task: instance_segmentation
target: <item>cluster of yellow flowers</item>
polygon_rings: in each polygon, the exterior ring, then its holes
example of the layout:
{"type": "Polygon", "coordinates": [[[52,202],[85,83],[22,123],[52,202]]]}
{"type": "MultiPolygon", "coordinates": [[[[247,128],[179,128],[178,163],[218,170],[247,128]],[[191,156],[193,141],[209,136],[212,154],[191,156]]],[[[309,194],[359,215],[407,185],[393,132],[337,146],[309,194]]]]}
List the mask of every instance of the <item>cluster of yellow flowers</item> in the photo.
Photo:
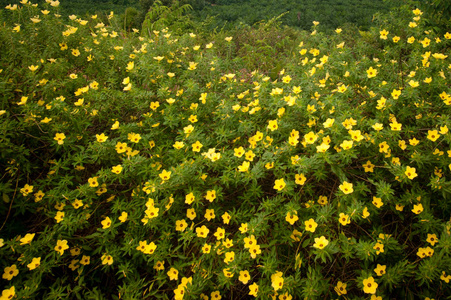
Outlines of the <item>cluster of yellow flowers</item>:
{"type": "MultiPolygon", "coordinates": [[[[388,51],[351,63],[349,46],[338,36],[330,49],[309,41],[301,42],[294,55],[296,63],[269,76],[257,70],[241,74],[221,65],[219,42],[231,49],[236,41],[231,37],[202,44],[195,33],[180,38],[165,28],[140,36],[117,31],[93,17],[86,21],[72,14],[67,25],[62,25],[57,50],[60,55],[27,63],[24,68],[37,92],[25,92],[17,87],[14,108],[22,112],[27,122],[39,124],[49,135],[46,141],[58,155],[77,152],[64,167],[56,158],[49,161],[48,181],[60,174],[72,171],[53,192],[48,182],[35,181],[19,186],[20,195],[25,199],[34,195],[34,201],[50,218],[56,228],[65,228],[79,222],[98,228],[98,234],[105,239],[129,230],[138,236],[126,241],[129,246],[105,245],[96,254],[82,253],[73,236],[57,240],[53,249],[62,260],[70,255],[66,265],[73,271],[95,263],[114,268],[132,251],[164,275],[164,289],[173,291],[175,299],[183,299],[200,276],[213,287],[209,298],[218,299],[229,294],[216,290],[217,280],[232,284],[237,280],[247,286],[246,295],[287,299],[298,297],[291,273],[301,272],[302,257],[312,263],[343,254],[341,235],[351,250],[371,259],[362,278],[333,278],[332,288],[338,296],[347,295],[354,280],[360,291],[378,300],[380,279],[391,271],[392,266],[380,257],[398,250],[398,243],[390,234],[372,235],[390,228],[384,218],[403,214],[418,222],[431,223],[431,196],[420,190],[426,180],[433,176],[433,189],[441,189],[451,168],[450,136],[446,114],[451,106],[451,93],[447,84],[451,65],[441,46],[451,40],[450,32],[440,37],[413,31],[422,27],[420,10],[416,9],[408,26],[412,34],[396,36],[390,28],[377,31],[378,42],[395,47],[411,47],[414,63],[400,62],[410,67],[392,74],[398,62],[384,57],[388,51]],[[63,61],[73,63],[60,78],[51,78],[50,66],[64,67],[63,61]],[[295,261],[263,265],[273,252],[295,261]],[[101,66],[112,66],[110,72],[118,76],[110,80],[92,71],[101,66]],[[175,245],[185,253],[167,254],[168,244],[175,245]],[[423,91],[430,88],[435,93],[430,100],[423,91]],[[374,223],[370,242],[363,241],[374,223]],[[121,108],[117,111],[105,102],[105,98],[121,108]],[[406,196],[392,194],[406,187],[406,196]],[[361,241],[353,241],[362,233],[361,241]]],[[[430,227],[421,242],[414,251],[422,261],[434,256],[436,244],[440,245],[437,228],[430,227]]],[[[41,17],[31,17],[31,24],[14,24],[10,32],[21,40],[27,39],[22,34],[31,26],[44,26],[41,17]]],[[[22,264],[10,262],[4,269],[3,279],[12,281],[24,274],[22,264]]],[[[46,258],[32,256],[23,260],[29,271],[39,268],[46,258]]],[[[2,299],[15,297],[17,290],[13,286],[3,290],[2,299]]],[[[36,234],[30,233],[19,239],[21,246],[31,244],[36,234]]],[[[443,272],[440,280],[448,283],[451,277],[443,272]]],[[[50,6],[58,7],[59,1],[45,0],[50,6]]],[[[19,10],[19,5],[7,5],[9,11],[19,10]]],[[[33,5],[27,0],[22,0],[21,5],[33,5]]],[[[43,10],[43,19],[51,12],[43,10]]],[[[0,118],[10,114],[2,110],[0,118]]],[[[200,298],[210,299],[203,293],[200,298]]]]}

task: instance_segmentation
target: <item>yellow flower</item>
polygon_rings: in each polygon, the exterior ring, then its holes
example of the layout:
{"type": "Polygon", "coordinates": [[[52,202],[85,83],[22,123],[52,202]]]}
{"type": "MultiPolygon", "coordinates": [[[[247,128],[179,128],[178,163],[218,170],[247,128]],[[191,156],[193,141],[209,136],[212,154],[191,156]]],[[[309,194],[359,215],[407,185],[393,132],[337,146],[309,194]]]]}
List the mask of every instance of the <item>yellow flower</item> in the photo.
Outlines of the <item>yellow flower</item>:
{"type": "Polygon", "coordinates": [[[138,134],[131,132],[133,133],[129,133],[128,136],[128,140],[129,140],[134,143],[138,143],[141,139],[141,138],[140,134],[138,134]]]}
{"type": "Polygon", "coordinates": [[[157,261],[154,266],[153,268],[158,271],[163,270],[164,270],[164,263],[166,262],[162,261],[157,261]]]}
{"type": "Polygon", "coordinates": [[[194,193],[192,192],[188,194],[185,197],[185,203],[189,205],[192,204],[195,199],[194,193]]]}
{"type": "Polygon", "coordinates": [[[174,148],[178,150],[184,147],[184,143],[179,141],[176,141],[173,146],[174,148]]]}
{"type": "Polygon", "coordinates": [[[325,128],[329,128],[334,124],[335,120],[336,119],[330,118],[329,118],[323,123],[323,127],[325,128]]]}
{"type": "Polygon", "coordinates": [[[55,138],[54,136],[54,140],[56,140],[59,145],[62,145],[64,142],[64,140],[66,137],[64,133],[56,133],[55,138]]]}
{"type": "Polygon", "coordinates": [[[109,265],[113,264],[113,260],[114,261],[112,256],[107,254],[103,254],[101,258],[102,264],[104,265],[108,264],[109,265]]]}
{"type": "Polygon", "coordinates": [[[412,212],[416,214],[421,214],[419,213],[423,212],[424,209],[422,204],[421,203],[419,204],[415,204],[412,210],[412,212]]]}
{"type": "Polygon", "coordinates": [[[40,266],[41,261],[41,257],[34,257],[30,263],[28,264],[27,265],[27,266],[29,270],[33,270],[40,266]]]}
{"type": "Polygon", "coordinates": [[[134,69],[134,61],[129,61],[131,62],[128,62],[126,69],[128,71],[130,71],[134,69]]]}
{"type": "Polygon", "coordinates": [[[378,33],[380,33],[380,38],[383,39],[387,39],[387,35],[390,33],[386,30],[384,29],[378,33]]]}
{"type": "Polygon", "coordinates": [[[419,142],[420,141],[415,138],[411,139],[409,139],[409,144],[413,146],[419,145],[418,144],[419,142]]]}
{"type": "Polygon", "coordinates": [[[376,254],[379,255],[380,253],[384,253],[384,245],[378,242],[377,242],[373,248],[375,251],[376,249],[376,254]]]}
{"type": "Polygon", "coordinates": [[[18,267],[14,264],[9,267],[5,267],[4,270],[4,274],[3,272],[2,278],[10,281],[12,278],[18,275],[19,271],[17,268],[18,267]]]}
{"type": "Polygon", "coordinates": [[[345,226],[351,222],[349,216],[349,215],[342,213],[340,213],[339,218],[339,222],[344,226],[345,226]]]}
{"type": "Polygon", "coordinates": [[[304,222],[305,226],[305,230],[313,233],[314,231],[315,233],[316,228],[318,225],[313,218],[310,218],[310,219],[304,222]]]}
{"type": "Polygon", "coordinates": [[[231,216],[227,213],[229,212],[225,212],[221,217],[223,219],[223,223],[225,224],[229,224],[230,220],[231,220],[231,216]]]}
{"type": "Polygon", "coordinates": [[[244,284],[247,284],[250,280],[250,276],[249,271],[245,270],[244,271],[240,271],[240,274],[238,280],[244,284]]]}
{"type": "MultiPolygon", "coordinates": [[[[15,286],[12,286],[8,289],[4,289],[0,297],[1,300],[7,300],[11,299],[15,297],[15,286]]],[[[16,4],[13,6],[17,6],[16,4]]]]}
{"type": "Polygon", "coordinates": [[[250,150],[246,152],[245,155],[245,159],[249,161],[253,161],[253,160],[255,156],[254,152],[251,150],[250,150]]]}
{"type": "Polygon", "coordinates": [[[344,181],[339,187],[340,190],[345,194],[349,194],[353,192],[353,184],[351,183],[346,182],[348,181],[344,181]]]}
{"type": "Polygon", "coordinates": [[[383,204],[382,199],[377,197],[373,196],[373,202],[372,200],[373,205],[374,205],[378,208],[382,207],[384,203],[383,204]]]}
{"type": "Polygon", "coordinates": [[[431,41],[431,40],[426,37],[427,38],[425,38],[419,42],[423,45],[423,48],[425,48],[429,46],[431,41]]]}
{"type": "Polygon", "coordinates": [[[192,143],[192,148],[193,152],[200,152],[200,149],[204,146],[199,142],[201,141],[196,141],[193,145],[192,143]]]}
{"type": "Polygon", "coordinates": [[[176,223],[176,231],[178,231],[183,232],[186,228],[188,226],[187,222],[183,219],[181,220],[177,220],[176,223]]]}
{"type": "Polygon", "coordinates": [[[242,157],[245,152],[244,148],[242,147],[238,147],[240,148],[234,148],[234,156],[238,157],[242,157]]]}
{"type": "Polygon", "coordinates": [[[108,138],[109,137],[104,135],[106,134],[103,133],[102,134],[98,135],[100,134],[96,134],[96,138],[99,143],[101,143],[105,142],[108,138]]]}
{"type": "Polygon", "coordinates": [[[40,66],[34,65],[30,65],[32,66],[28,66],[29,70],[33,72],[37,70],[39,67],[40,66]]]}
{"type": "Polygon", "coordinates": [[[423,14],[423,12],[417,8],[416,9],[412,11],[416,16],[419,16],[423,14]]]}
{"type": "Polygon", "coordinates": [[[279,191],[280,191],[285,188],[286,184],[287,183],[285,183],[283,178],[275,180],[275,184],[273,188],[279,191]]]}
{"type": "Polygon", "coordinates": [[[238,171],[241,172],[247,172],[250,166],[250,162],[246,161],[245,161],[241,164],[243,165],[238,166],[238,171]]]}
{"type": "Polygon", "coordinates": [[[147,219],[152,219],[157,217],[159,212],[159,208],[156,207],[152,205],[147,206],[147,204],[145,205],[148,207],[145,211],[145,215],[146,215],[147,219]]]}
{"type": "Polygon", "coordinates": [[[189,65],[188,70],[194,70],[198,67],[197,66],[198,63],[193,62],[189,62],[189,65]]]}
{"type": "Polygon", "coordinates": [[[405,173],[405,174],[409,179],[413,179],[418,176],[416,172],[416,169],[412,167],[408,166],[407,167],[405,173]]]}
{"type": "Polygon", "coordinates": [[[56,214],[55,219],[57,223],[60,223],[63,219],[65,215],[65,213],[60,211],[59,210],[56,214]]]}
{"type": "Polygon", "coordinates": [[[60,255],[63,255],[64,251],[68,249],[70,247],[67,245],[68,241],[66,240],[57,240],[57,244],[54,249],[56,251],[60,253],[60,255]]]}
{"type": "Polygon", "coordinates": [[[77,49],[72,49],[71,52],[73,56],[78,57],[80,55],[80,51],[77,49]]]}
{"type": "Polygon", "coordinates": [[[318,137],[315,133],[311,131],[312,132],[310,132],[305,135],[304,136],[305,142],[308,144],[312,144],[316,141],[318,137]]]}
{"type": "Polygon", "coordinates": [[[206,238],[210,230],[204,225],[201,227],[197,227],[196,230],[197,237],[204,238],[206,238]]]}
{"type": "Polygon", "coordinates": [[[205,199],[209,201],[209,202],[213,202],[216,198],[216,191],[214,190],[208,190],[206,196],[205,194],[205,199]]]}
{"type": "Polygon", "coordinates": [[[38,202],[42,200],[45,195],[40,189],[38,192],[34,194],[35,198],[35,202],[38,202]]]}
{"type": "Polygon", "coordinates": [[[210,220],[215,218],[214,209],[206,209],[206,211],[204,216],[209,222],[210,220]]]}
{"type": "Polygon", "coordinates": [[[340,282],[342,281],[338,281],[337,284],[334,289],[336,292],[338,296],[340,296],[346,294],[347,294],[347,289],[346,291],[347,284],[345,283],[340,282]]]}
{"type": "Polygon", "coordinates": [[[364,167],[364,171],[367,172],[373,172],[374,170],[375,165],[372,164],[371,161],[368,160],[365,164],[361,165],[364,167]]]}
{"type": "Polygon", "coordinates": [[[227,264],[229,264],[229,262],[233,262],[235,256],[235,252],[233,251],[229,251],[231,252],[226,252],[225,255],[224,262],[227,264]]]}
{"type": "Polygon", "coordinates": [[[392,122],[389,124],[391,128],[391,130],[396,131],[400,131],[402,127],[402,124],[401,124],[397,122],[392,122]]]}
{"type": "Polygon", "coordinates": [[[322,143],[321,145],[317,146],[316,147],[316,152],[321,153],[323,153],[327,151],[330,147],[330,145],[322,143]]]}
{"type": "Polygon", "coordinates": [[[340,146],[343,150],[347,150],[351,149],[353,145],[353,141],[351,140],[344,140],[340,145],[340,146]]]}
{"type": "Polygon", "coordinates": [[[426,241],[432,245],[433,246],[439,241],[436,235],[437,234],[428,234],[426,241]]]}
{"type": "Polygon", "coordinates": [[[323,236],[319,237],[321,238],[315,238],[315,242],[313,246],[315,248],[320,249],[320,250],[324,248],[328,245],[329,241],[323,236]]]}
{"type": "Polygon", "coordinates": [[[437,130],[429,130],[428,133],[427,138],[432,141],[434,142],[435,141],[440,137],[440,135],[437,130]]]}
{"type": "Polygon", "coordinates": [[[23,196],[27,196],[29,194],[33,192],[34,187],[30,185],[26,184],[25,185],[21,190],[20,188],[20,192],[21,192],[23,196]]]}
{"type": "Polygon", "coordinates": [[[244,244],[245,242],[244,247],[248,249],[249,249],[254,246],[257,245],[257,240],[256,240],[254,235],[249,236],[251,237],[245,237],[244,240],[244,244]]]}
{"type": "MultiPolygon", "coordinates": [[[[211,300],[219,300],[223,297],[221,296],[219,291],[213,291],[211,294],[211,300]]],[[[231,275],[233,278],[233,273],[230,272],[228,272],[232,274],[231,275]]],[[[204,297],[208,300],[208,297],[206,296],[204,297]]],[[[229,269],[224,269],[227,270],[229,269]]],[[[224,273],[224,270],[223,271],[224,273]]],[[[230,274],[229,275],[230,277],[230,274]]]]}
{"type": "Polygon", "coordinates": [[[121,165],[117,165],[117,166],[112,167],[112,172],[116,174],[120,174],[122,172],[123,168],[121,165]]]}
{"type": "Polygon", "coordinates": [[[89,178],[88,181],[90,187],[97,187],[99,185],[97,179],[99,177],[91,177],[93,178],[89,178]]]}
{"type": "Polygon", "coordinates": [[[171,176],[171,171],[163,170],[159,175],[159,177],[164,181],[162,182],[169,180],[171,176]]]}
{"type": "Polygon", "coordinates": [[[379,285],[375,282],[373,277],[369,277],[369,278],[363,280],[363,291],[366,293],[370,294],[374,294],[375,293],[378,286],[379,285]]]}
{"type": "Polygon", "coordinates": [[[111,219],[108,217],[106,217],[102,222],[101,220],[102,228],[105,229],[106,229],[110,227],[112,222],[111,223],[111,219]]]}
{"type": "Polygon", "coordinates": [[[126,221],[128,217],[128,213],[126,212],[122,212],[118,219],[120,219],[118,220],[122,223],[126,222],[126,221]]]}
{"type": "Polygon", "coordinates": [[[90,263],[90,256],[83,255],[81,261],[80,259],[80,264],[83,265],[89,265],[90,263]]]}
{"type": "Polygon", "coordinates": [[[132,87],[132,83],[128,83],[123,89],[123,91],[130,91],[132,87]]]}
{"type": "Polygon", "coordinates": [[[277,120],[270,120],[268,126],[266,127],[272,131],[274,131],[278,129],[278,127],[277,120]]]}
{"type": "Polygon", "coordinates": [[[362,213],[362,217],[366,219],[370,214],[368,211],[368,209],[369,208],[365,207],[362,213]]]}
{"type": "Polygon", "coordinates": [[[373,69],[371,66],[366,72],[367,72],[367,76],[368,78],[372,78],[376,76],[378,73],[377,69],[373,69]]]}
{"type": "Polygon", "coordinates": [[[84,98],[81,98],[79,99],[75,102],[74,103],[75,106],[82,106],[84,102],[84,98]]]}
{"type": "Polygon", "coordinates": [[[118,154],[123,153],[127,151],[127,144],[125,143],[118,142],[115,147],[116,150],[118,154]]]}
{"type": "Polygon", "coordinates": [[[272,286],[274,289],[276,291],[282,288],[284,283],[283,274],[283,273],[279,271],[271,275],[271,280],[272,286]]]}
{"type": "Polygon", "coordinates": [[[386,273],[386,265],[383,265],[377,264],[377,266],[374,270],[375,273],[379,276],[381,276],[386,273]]]}
{"type": "Polygon", "coordinates": [[[246,223],[241,223],[241,226],[239,228],[240,233],[242,233],[242,234],[248,231],[248,224],[246,223]]]}
{"type": "Polygon", "coordinates": [[[205,243],[202,248],[202,252],[205,254],[206,254],[210,253],[211,249],[211,245],[210,245],[206,243],[205,243]]]}
{"type": "Polygon", "coordinates": [[[287,75],[283,77],[282,80],[284,83],[290,83],[291,79],[290,75],[287,75]]]}
{"type": "Polygon", "coordinates": [[[374,123],[376,124],[372,125],[372,127],[374,130],[379,131],[383,129],[383,124],[379,123],[374,123]]]}
{"type": "Polygon", "coordinates": [[[299,185],[304,185],[306,181],[306,176],[305,178],[304,174],[296,174],[295,177],[295,183],[299,185]]]}
{"type": "Polygon", "coordinates": [[[295,225],[293,224],[299,219],[297,215],[297,213],[295,213],[287,212],[285,220],[291,224],[291,225],[295,225]]]}
{"type": "Polygon", "coordinates": [[[253,284],[249,286],[249,295],[256,297],[257,297],[258,293],[258,290],[259,286],[254,282],[253,284]]]}
{"type": "Polygon", "coordinates": [[[35,233],[29,234],[31,233],[27,233],[24,237],[20,239],[20,245],[25,245],[31,243],[31,242],[33,239],[35,235],[35,233]]]}
{"type": "Polygon", "coordinates": [[[187,209],[187,217],[191,220],[193,220],[197,216],[194,208],[189,208],[191,209],[187,209]]]}
{"type": "Polygon", "coordinates": [[[253,246],[249,248],[249,252],[251,256],[251,258],[255,259],[257,256],[257,255],[261,254],[261,249],[259,245],[253,245],[253,246]]]}

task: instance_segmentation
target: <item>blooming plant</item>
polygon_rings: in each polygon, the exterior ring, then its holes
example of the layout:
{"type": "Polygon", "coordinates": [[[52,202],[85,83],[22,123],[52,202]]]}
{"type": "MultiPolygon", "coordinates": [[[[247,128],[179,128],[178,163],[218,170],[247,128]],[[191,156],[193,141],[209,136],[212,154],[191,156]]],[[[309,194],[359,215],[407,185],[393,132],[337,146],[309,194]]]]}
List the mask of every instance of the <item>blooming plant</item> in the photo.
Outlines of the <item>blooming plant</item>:
{"type": "Polygon", "coordinates": [[[343,28],[325,36],[317,23],[310,32],[282,29],[274,22],[252,28],[247,33],[239,30],[210,34],[155,28],[141,34],[139,30],[125,31],[119,28],[114,13],[104,17],[61,16],[58,0],[36,5],[24,0],[0,11],[0,167],[5,170],[0,183],[3,204],[1,208],[0,251],[3,269],[1,299],[99,299],[231,299],[236,298],[287,299],[353,297],[361,299],[445,297],[450,294],[451,234],[451,86],[450,32],[437,34],[426,27],[428,16],[406,6],[374,19],[377,27],[362,33],[343,28]],[[260,36],[275,44],[268,49],[251,37],[260,36]]]}

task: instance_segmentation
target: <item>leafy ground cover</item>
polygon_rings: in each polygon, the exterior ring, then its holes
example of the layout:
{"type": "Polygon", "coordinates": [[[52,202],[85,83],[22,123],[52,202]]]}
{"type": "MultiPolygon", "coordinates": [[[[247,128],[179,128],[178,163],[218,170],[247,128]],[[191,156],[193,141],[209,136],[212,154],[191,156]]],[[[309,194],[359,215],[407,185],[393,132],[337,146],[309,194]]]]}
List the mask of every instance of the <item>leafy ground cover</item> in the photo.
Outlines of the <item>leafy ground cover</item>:
{"type": "Polygon", "coordinates": [[[325,35],[316,21],[309,32],[280,27],[275,19],[258,26],[217,33],[181,32],[174,27],[125,32],[118,29],[115,15],[62,18],[58,0],[37,6],[25,0],[19,5],[9,5],[0,11],[0,126],[1,204],[0,259],[3,272],[1,299],[27,298],[48,299],[297,299],[302,298],[385,299],[449,299],[451,272],[450,173],[451,169],[450,126],[451,91],[449,81],[451,66],[449,52],[451,33],[436,34],[423,27],[428,17],[419,9],[405,7],[377,19],[378,26],[365,33],[338,27],[333,35],[325,35]]]}

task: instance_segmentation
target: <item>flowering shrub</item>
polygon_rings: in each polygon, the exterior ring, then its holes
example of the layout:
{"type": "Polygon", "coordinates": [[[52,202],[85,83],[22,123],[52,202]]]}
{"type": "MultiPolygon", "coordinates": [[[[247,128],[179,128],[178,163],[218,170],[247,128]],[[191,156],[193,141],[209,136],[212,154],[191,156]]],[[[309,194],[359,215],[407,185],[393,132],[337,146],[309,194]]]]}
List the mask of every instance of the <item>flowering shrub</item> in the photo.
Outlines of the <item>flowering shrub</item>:
{"type": "MultiPolygon", "coordinates": [[[[80,299],[151,299],[155,298],[200,299],[272,298],[281,299],[355,297],[360,299],[405,298],[442,298],[451,293],[450,284],[451,140],[450,33],[438,36],[424,29],[422,11],[405,8],[379,19],[380,26],[360,35],[337,28],[334,35],[323,35],[315,22],[311,32],[298,32],[295,40],[285,40],[287,52],[274,52],[273,61],[266,59],[265,71],[245,68],[256,61],[243,59],[253,53],[264,53],[257,42],[246,46],[238,31],[207,36],[191,33],[177,35],[165,29],[141,36],[138,29],[127,33],[115,28],[113,12],[101,21],[95,16],[85,19],[72,15],[66,20],[59,15],[59,2],[50,0],[39,6],[23,0],[21,5],[8,5],[1,13],[0,43],[1,137],[2,196],[0,253],[3,270],[1,298],[80,299]]],[[[256,29],[256,37],[272,31],[263,26],[256,29]]]]}

